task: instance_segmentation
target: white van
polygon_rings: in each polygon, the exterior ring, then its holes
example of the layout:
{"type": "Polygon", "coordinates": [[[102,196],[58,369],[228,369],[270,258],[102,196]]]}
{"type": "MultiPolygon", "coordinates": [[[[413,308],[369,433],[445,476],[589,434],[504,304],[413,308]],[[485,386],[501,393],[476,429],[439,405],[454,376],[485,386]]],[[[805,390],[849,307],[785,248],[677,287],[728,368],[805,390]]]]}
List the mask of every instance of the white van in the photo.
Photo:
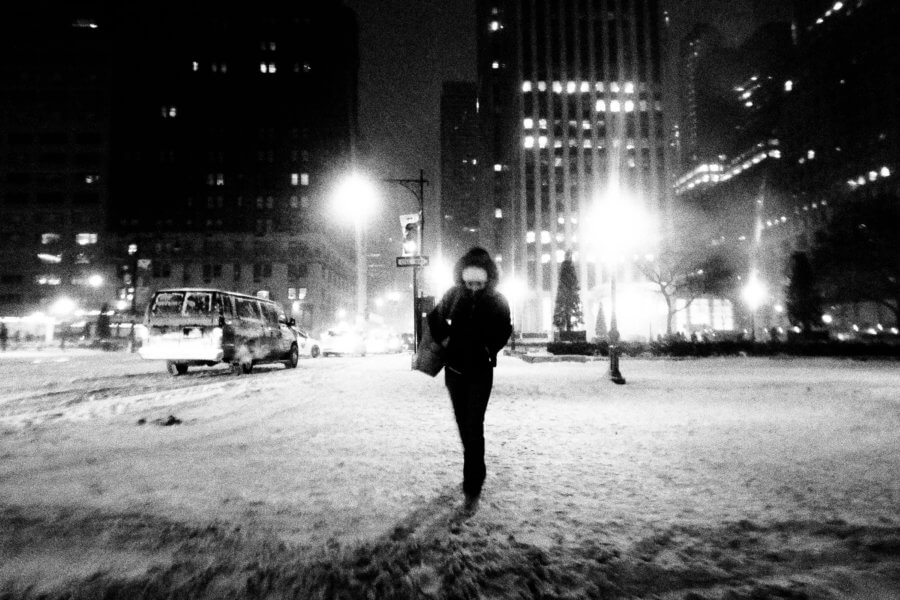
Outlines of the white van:
{"type": "Polygon", "coordinates": [[[281,362],[290,368],[296,368],[299,358],[299,349],[293,319],[287,320],[281,306],[274,301],[239,293],[215,289],[197,288],[173,288],[155,291],[148,307],[142,327],[137,333],[142,344],[138,352],[145,359],[167,361],[167,369],[174,375],[185,374],[190,366],[211,366],[221,362],[230,363],[236,372],[250,373],[255,364],[281,362]]]}

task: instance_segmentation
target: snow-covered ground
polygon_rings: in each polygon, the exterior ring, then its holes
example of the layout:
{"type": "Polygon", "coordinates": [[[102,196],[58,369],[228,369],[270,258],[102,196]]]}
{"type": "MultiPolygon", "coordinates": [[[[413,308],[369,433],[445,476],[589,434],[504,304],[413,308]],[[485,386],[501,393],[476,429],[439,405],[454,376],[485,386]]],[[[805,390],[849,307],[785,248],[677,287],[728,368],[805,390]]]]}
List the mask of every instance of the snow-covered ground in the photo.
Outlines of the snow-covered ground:
{"type": "Polygon", "coordinates": [[[460,490],[462,453],[443,381],[410,370],[408,355],[302,360],[298,369],[259,368],[250,376],[234,376],[224,369],[202,370],[177,378],[133,355],[73,351],[0,356],[0,597],[213,598],[273,597],[322,598],[900,598],[900,366],[896,362],[772,359],[622,360],[627,386],[616,386],[605,380],[605,362],[528,364],[501,356],[486,420],[488,478],[477,510],[465,511],[460,490]]]}

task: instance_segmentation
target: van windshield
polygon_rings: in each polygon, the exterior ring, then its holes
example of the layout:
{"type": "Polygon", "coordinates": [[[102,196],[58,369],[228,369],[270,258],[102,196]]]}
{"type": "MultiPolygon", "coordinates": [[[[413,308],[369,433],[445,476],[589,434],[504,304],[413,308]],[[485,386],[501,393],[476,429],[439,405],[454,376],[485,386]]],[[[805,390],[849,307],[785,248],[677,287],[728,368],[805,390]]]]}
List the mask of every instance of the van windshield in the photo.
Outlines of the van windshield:
{"type": "Polygon", "coordinates": [[[184,292],[159,292],[154,298],[151,308],[151,314],[158,316],[171,316],[180,315],[182,310],[185,294],[184,292]]]}

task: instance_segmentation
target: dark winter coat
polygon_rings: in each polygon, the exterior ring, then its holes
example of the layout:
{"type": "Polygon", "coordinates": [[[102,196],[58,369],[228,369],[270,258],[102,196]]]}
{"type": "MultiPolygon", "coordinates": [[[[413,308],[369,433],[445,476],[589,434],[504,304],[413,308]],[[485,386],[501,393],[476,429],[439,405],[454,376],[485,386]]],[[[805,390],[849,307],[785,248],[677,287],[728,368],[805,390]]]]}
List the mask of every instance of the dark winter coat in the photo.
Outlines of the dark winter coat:
{"type": "Polygon", "coordinates": [[[447,368],[462,373],[466,373],[493,368],[496,364],[496,355],[506,345],[512,331],[508,301],[492,287],[474,293],[459,284],[449,290],[434,309],[426,316],[433,339],[439,344],[449,337],[445,355],[447,368]]]}

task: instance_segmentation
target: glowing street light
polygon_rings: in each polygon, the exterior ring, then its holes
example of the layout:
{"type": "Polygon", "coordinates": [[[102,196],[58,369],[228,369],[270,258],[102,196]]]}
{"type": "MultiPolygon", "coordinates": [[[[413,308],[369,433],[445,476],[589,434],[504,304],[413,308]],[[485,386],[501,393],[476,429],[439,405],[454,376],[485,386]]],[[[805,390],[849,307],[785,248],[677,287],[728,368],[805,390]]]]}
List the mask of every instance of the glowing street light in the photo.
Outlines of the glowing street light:
{"type": "Polygon", "coordinates": [[[376,201],[374,188],[370,181],[358,173],[354,173],[345,179],[338,187],[335,193],[334,207],[342,217],[353,222],[355,229],[357,283],[356,318],[358,326],[366,321],[366,307],[367,285],[366,260],[363,237],[365,220],[374,212],[376,201]]]}
{"type": "Polygon", "coordinates": [[[758,309],[768,296],[768,291],[766,285],[758,277],[756,270],[752,270],[748,281],[742,291],[742,296],[744,300],[751,312],[751,341],[756,341],[756,317],[758,309]]]}
{"type": "Polygon", "coordinates": [[[619,385],[627,383],[619,368],[619,346],[620,334],[617,327],[616,294],[618,264],[622,261],[628,252],[648,242],[653,238],[655,229],[653,220],[641,207],[638,199],[629,197],[613,183],[605,195],[599,199],[594,209],[592,228],[594,236],[594,244],[600,253],[600,259],[607,265],[610,275],[610,326],[608,334],[610,366],[609,371],[609,379],[619,385]]]}

